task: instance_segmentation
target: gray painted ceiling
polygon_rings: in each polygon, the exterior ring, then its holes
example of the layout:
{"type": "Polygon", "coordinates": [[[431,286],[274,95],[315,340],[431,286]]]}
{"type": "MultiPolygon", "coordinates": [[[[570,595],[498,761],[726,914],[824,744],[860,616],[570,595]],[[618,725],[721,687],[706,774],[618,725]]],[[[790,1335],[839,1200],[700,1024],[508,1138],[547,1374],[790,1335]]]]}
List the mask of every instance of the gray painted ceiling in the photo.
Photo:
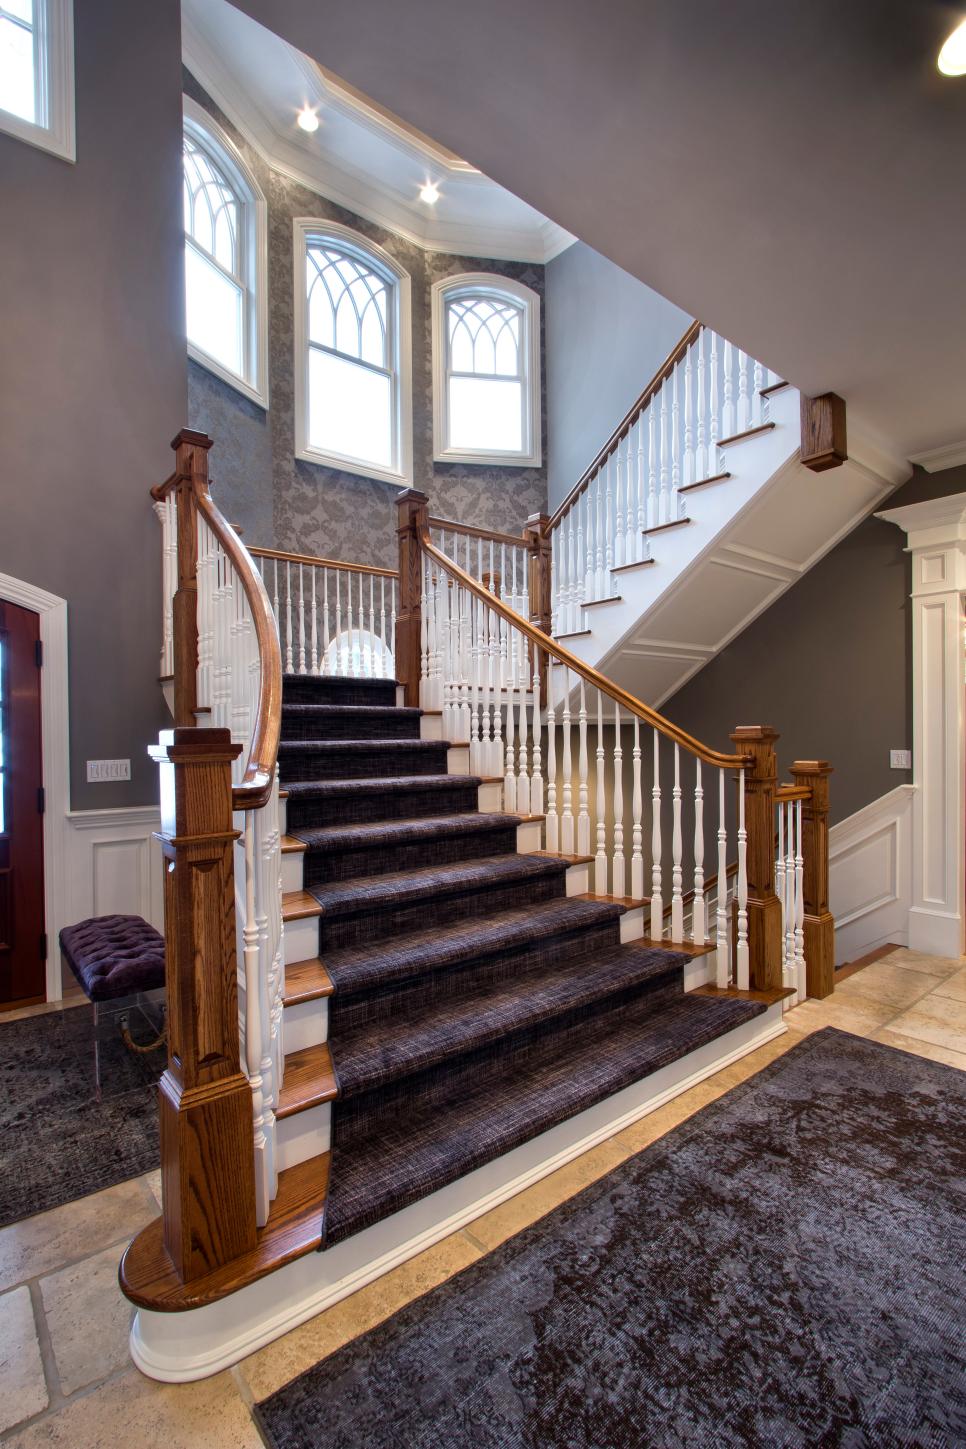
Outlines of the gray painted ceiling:
{"type": "Polygon", "coordinates": [[[428,0],[242,0],[242,8],[677,303],[738,343],[810,394],[834,389],[849,401],[850,415],[904,456],[966,438],[966,79],[943,78],[934,68],[938,47],[963,13],[944,0],[530,0],[484,0],[479,5],[428,0]]]}

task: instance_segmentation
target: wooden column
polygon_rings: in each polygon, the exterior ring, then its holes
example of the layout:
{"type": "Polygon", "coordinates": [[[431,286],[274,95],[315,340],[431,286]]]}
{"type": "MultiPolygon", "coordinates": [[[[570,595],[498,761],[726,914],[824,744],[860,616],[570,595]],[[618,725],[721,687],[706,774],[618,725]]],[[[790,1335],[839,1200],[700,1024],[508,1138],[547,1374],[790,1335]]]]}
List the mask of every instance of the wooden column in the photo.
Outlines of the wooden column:
{"type": "Polygon", "coordinates": [[[730,735],[736,752],[751,756],[752,763],[745,771],[745,820],[747,841],[749,976],[752,989],[768,990],[782,987],[782,908],[775,892],[775,857],[777,761],[774,745],[779,735],[773,728],[764,726],[741,726],[730,735]]]}
{"type": "Polygon", "coordinates": [[[824,471],[839,466],[847,460],[846,406],[844,400],[835,393],[828,393],[812,398],[801,395],[801,463],[813,471],[824,471]]]}
{"type": "Polygon", "coordinates": [[[413,707],[419,706],[419,693],[421,646],[421,566],[420,531],[428,527],[428,498],[423,492],[408,488],[398,497],[398,520],[397,524],[400,600],[395,633],[395,660],[397,681],[405,686],[405,705],[413,707]]]}
{"type": "MultiPolygon", "coordinates": [[[[523,529],[523,536],[529,552],[529,584],[530,622],[547,635],[551,635],[552,623],[551,569],[552,557],[552,543],[549,529],[550,515],[538,513],[530,516],[523,529]]],[[[539,663],[541,703],[546,706],[548,661],[545,652],[539,651],[539,663]]]]}
{"type": "Polygon", "coordinates": [[[208,454],[213,440],[203,433],[183,428],[171,443],[176,455],[175,471],[165,483],[152,490],[152,497],[159,501],[174,491],[177,511],[177,585],[172,601],[174,718],[176,727],[192,727],[196,724],[198,643],[197,610],[198,606],[197,585],[198,495],[208,492],[208,454]]]}
{"type": "Polygon", "coordinates": [[[183,1282],[198,1278],[255,1247],[256,1233],[252,1093],[240,1066],[233,866],[232,763],[241,750],[226,730],[191,727],[165,732],[151,754],[160,765],[162,829],[159,836],[165,861],[165,934],[168,1023],[168,1063],[159,1085],[164,1241],[168,1253],[183,1282]]]}
{"type": "Polygon", "coordinates": [[[804,947],[806,962],[806,990],[809,997],[825,997],[833,992],[835,963],[834,919],[828,905],[829,877],[829,778],[833,768],[825,761],[796,761],[791,768],[795,785],[807,787],[811,793],[802,806],[803,844],[804,947]]]}

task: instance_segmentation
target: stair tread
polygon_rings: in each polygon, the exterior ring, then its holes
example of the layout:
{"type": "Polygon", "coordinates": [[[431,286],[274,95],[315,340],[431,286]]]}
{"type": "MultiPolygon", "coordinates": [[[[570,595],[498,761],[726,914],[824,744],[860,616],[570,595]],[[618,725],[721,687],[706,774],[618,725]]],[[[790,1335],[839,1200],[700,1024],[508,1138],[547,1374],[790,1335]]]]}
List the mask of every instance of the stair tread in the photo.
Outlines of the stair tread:
{"type": "Polygon", "coordinates": [[[593,1022],[577,1046],[568,1041],[555,1056],[529,1067],[515,1062],[498,1081],[491,1077],[468,1090],[464,1086],[449,1102],[417,1105],[371,1133],[333,1150],[332,1184],[326,1213],[327,1245],[331,1245],[423,1197],[693,1051],[765,1011],[764,1003],[698,997],[691,993],[642,1019],[622,1008],[593,1022]]]}
{"type": "Polygon", "coordinates": [[[442,774],[418,776],[362,777],[345,780],[290,782],[286,787],[289,798],[296,799],[337,797],[365,793],[378,794],[452,790],[478,785],[483,782],[479,776],[442,774]]]}
{"type": "Polygon", "coordinates": [[[537,1026],[628,989],[662,978],[678,981],[686,958],[678,952],[615,943],[590,961],[556,962],[550,967],[478,989],[469,997],[442,1000],[421,1008],[415,1016],[376,1021],[344,1032],[332,1041],[332,1054],[341,1096],[346,1097],[379,1086],[495,1042],[527,1028],[537,1026]]]}
{"type": "Polygon", "coordinates": [[[290,713],[303,715],[352,719],[379,717],[393,718],[418,717],[427,712],[417,707],[390,705],[355,705],[297,702],[288,702],[282,701],[282,714],[290,713]]]}
{"type": "Polygon", "coordinates": [[[357,848],[373,845],[384,846],[504,830],[517,824],[523,817],[509,813],[464,812],[455,814],[348,824],[343,826],[311,827],[297,830],[298,837],[311,851],[357,848]]]}
{"type": "Polygon", "coordinates": [[[328,1042],[304,1048],[285,1056],[283,1075],[275,1115],[280,1120],[331,1100],[337,1095],[337,1084],[328,1042]]]}
{"type": "Polygon", "coordinates": [[[372,737],[363,739],[283,739],[279,741],[279,753],[289,754],[330,752],[338,754],[363,753],[375,750],[396,750],[409,753],[430,753],[450,746],[448,741],[372,737]]]}
{"type": "Polygon", "coordinates": [[[316,957],[285,964],[285,987],[283,997],[283,1004],[289,1006],[330,996],[334,990],[332,978],[320,959],[316,957]]]}
{"type": "Polygon", "coordinates": [[[284,672],[282,676],[283,684],[303,684],[310,681],[326,685],[384,689],[389,686],[399,686],[400,680],[371,677],[367,678],[351,675],[321,674],[317,675],[308,673],[284,672]]]}
{"type": "Polygon", "coordinates": [[[425,930],[396,935],[383,942],[339,948],[326,954],[327,967],[339,997],[451,966],[502,949],[514,949],[556,934],[620,921],[621,909],[610,904],[563,897],[547,902],[542,902],[460,922],[438,925],[425,930]]]}
{"type": "Polygon", "coordinates": [[[542,859],[533,853],[496,855],[469,861],[381,875],[361,877],[314,886],[312,893],[326,914],[339,915],[390,901],[398,903],[456,893],[470,888],[535,878],[566,871],[566,862],[555,857],[542,859]]]}
{"type": "Polygon", "coordinates": [[[283,854],[290,853],[304,853],[307,848],[306,843],[302,840],[294,836],[285,834],[281,836],[280,845],[280,849],[283,854]]]}
{"type": "Polygon", "coordinates": [[[282,893],[282,913],[283,921],[302,919],[315,916],[320,916],[322,912],[318,900],[306,890],[297,890],[282,893]]]}

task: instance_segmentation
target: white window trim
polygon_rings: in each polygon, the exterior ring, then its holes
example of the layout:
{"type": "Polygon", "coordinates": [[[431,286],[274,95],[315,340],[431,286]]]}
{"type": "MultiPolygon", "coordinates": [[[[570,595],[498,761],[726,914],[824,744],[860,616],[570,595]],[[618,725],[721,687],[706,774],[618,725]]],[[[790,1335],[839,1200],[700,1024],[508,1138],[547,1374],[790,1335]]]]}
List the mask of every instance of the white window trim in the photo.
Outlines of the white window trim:
{"type": "Polygon", "coordinates": [[[464,273],[442,279],[433,284],[431,296],[433,372],[434,461],[529,467],[539,467],[542,463],[542,435],[540,325],[540,297],[523,283],[492,273],[464,273]],[[527,368],[523,405],[523,447],[517,451],[479,451],[449,447],[446,316],[446,303],[453,293],[483,294],[513,299],[524,306],[524,335],[522,346],[527,368]]]}
{"type": "Polygon", "coordinates": [[[234,142],[210,114],[188,96],[183,96],[183,127],[208,150],[223,169],[242,200],[244,214],[241,219],[242,251],[248,299],[245,316],[247,376],[243,377],[221,364],[189,340],[186,348],[190,358],[265,410],[269,405],[268,360],[268,215],[265,195],[234,142]]]}
{"type": "Polygon", "coordinates": [[[298,459],[402,487],[412,485],[412,381],[411,282],[409,273],[382,247],[352,228],[323,218],[302,217],[294,219],[294,367],[295,389],[295,454],[298,459]],[[395,467],[386,469],[357,458],[324,451],[309,445],[307,433],[308,415],[307,318],[308,302],[305,283],[306,254],[309,240],[314,237],[328,237],[346,244],[362,257],[377,262],[382,270],[390,275],[392,304],[395,310],[392,332],[394,347],[393,369],[395,376],[393,430],[395,467]]]}
{"type": "Polygon", "coordinates": [[[35,0],[34,25],[40,62],[39,82],[45,118],[43,123],[31,122],[0,109],[0,130],[72,163],[76,160],[75,136],[74,57],[73,32],[73,0],[35,0]]]}

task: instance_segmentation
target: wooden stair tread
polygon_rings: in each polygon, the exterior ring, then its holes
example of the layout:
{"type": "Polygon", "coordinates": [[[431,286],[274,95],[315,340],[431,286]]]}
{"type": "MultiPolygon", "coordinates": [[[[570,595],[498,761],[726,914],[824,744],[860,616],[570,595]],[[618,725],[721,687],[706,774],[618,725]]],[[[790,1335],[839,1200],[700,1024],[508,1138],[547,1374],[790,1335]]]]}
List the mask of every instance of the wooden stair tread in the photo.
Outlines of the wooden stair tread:
{"type": "MultiPolygon", "coordinates": [[[[580,637],[589,636],[593,631],[589,629],[582,629],[555,634],[553,637],[558,640],[570,639],[580,637]]],[[[560,665],[560,661],[552,660],[551,663],[556,666],[560,665]]]]}
{"type": "Polygon", "coordinates": [[[697,945],[691,941],[676,942],[666,938],[658,940],[646,937],[641,940],[640,944],[647,946],[664,949],[693,957],[698,957],[716,952],[716,946],[712,943],[697,945]]]}
{"type": "Polygon", "coordinates": [[[627,896],[620,896],[589,892],[576,895],[573,899],[603,902],[611,904],[618,904],[629,910],[639,908],[649,908],[650,902],[646,899],[640,899],[627,896]]]}
{"type": "Polygon", "coordinates": [[[767,397],[772,395],[785,388],[791,386],[787,381],[783,380],[759,390],[760,396],[767,397]]]}
{"type": "Polygon", "coordinates": [[[304,890],[283,892],[282,901],[282,922],[321,916],[322,908],[318,901],[308,892],[304,890]]]}
{"type": "Polygon", "coordinates": [[[774,429],[776,425],[772,422],[768,422],[743,431],[724,439],[718,441],[717,446],[722,448],[736,443],[774,429]]]}
{"type": "Polygon", "coordinates": [[[276,1114],[279,1120],[332,1100],[337,1094],[338,1089],[328,1044],[322,1043],[285,1055],[283,1077],[276,1114]]]}
{"type": "Polygon", "coordinates": [[[285,965],[285,990],[283,996],[283,1004],[287,1006],[327,997],[333,993],[334,987],[328,972],[319,958],[312,958],[285,965]]]}
{"type": "Polygon", "coordinates": [[[618,595],[613,595],[586,601],[580,607],[587,608],[591,608],[601,604],[613,602],[622,602],[622,596],[618,595]]]}
{"type": "Polygon", "coordinates": [[[610,573],[621,573],[650,566],[657,562],[656,558],[651,557],[645,559],[613,567],[610,573]]]}
{"type": "Polygon", "coordinates": [[[278,1173],[278,1193],[272,1203],[266,1225],[258,1230],[255,1248],[189,1284],[182,1283],[164,1246],[162,1218],[155,1219],[132,1240],[122,1259],[118,1276],[124,1293],[136,1305],[157,1311],[179,1312],[213,1303],[278,1269],[289,1262],[320,1247],[331,1157],[327,1152],[278,1173]]]}
{"type": "Polygon", "coordinates": [[[688,517],[685,517],[647,528],[640,531],[647,536],[689,524],[692,520],[688,517]]]}
{"type": "Polygon", "coordinates": [[[542,849],[528,853],[532,856],[554,859],[563,861],[570,865],[594,863],[595,857],[590,855],[570,854],[562,852],[542,849]]]}
{"type": "Polygon", "coordinates": [[[290,853],[300,853],[308,851],[306,843],[294,837],[287,835],[282,835],[280,843],[280,849],[283,854],[290,853]]]}
{"type": "Polygon", "coordinates": [[[731,471],[723,471],[686,485],[679,486],[678,492],[688,492],[718,483],[726,480],[732,477],[731,471]]]}
{"type": "Polygon", "coordinates": [[[759,990],[742,990],[735,987],[720,988],[712,984],[707,984],[697,988],[688,994],[741,1000],[771,1005],[795,994],[795,989],[790,987],[759,990]]]}

